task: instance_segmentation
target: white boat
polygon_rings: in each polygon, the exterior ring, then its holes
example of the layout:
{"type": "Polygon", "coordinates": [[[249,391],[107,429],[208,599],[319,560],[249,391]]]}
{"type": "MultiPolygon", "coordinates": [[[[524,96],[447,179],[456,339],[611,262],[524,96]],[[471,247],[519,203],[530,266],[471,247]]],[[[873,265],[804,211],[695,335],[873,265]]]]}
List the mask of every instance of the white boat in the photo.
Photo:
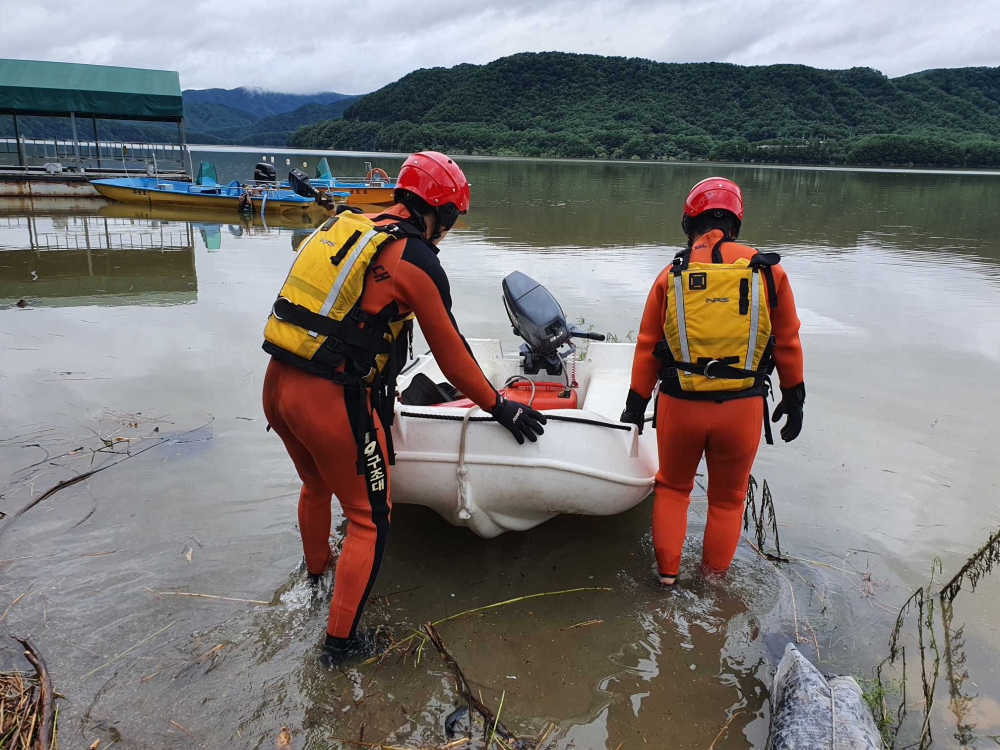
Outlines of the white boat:
{"type": "MultiPolygon", "coordinates": [[[[519,445],[506,429],[467,402],[448,400],[444,395],[431,405],[414,405],[410,387],[416,383],[419,389],[445,380],[431,353],[418,356],[399,378],[398,387],[410,404],[397,401],[392,431],[396,457],[392,488],[392,502],[429,506],[454,525],[467,527],[481,537],[492,538],[504,532],[530,529],[561,513],[606,516],[630,510],[651,493],[657,465],[656,438],[651,424],[640,437],[635,426],[618,422],[629,387],[634,343],[590,343],[578,351],[569,337],[600,338],[566,325],[564,315],[546,289],[517,272],[504,280],[505,297],[515,330],[528,342],[518,353],[505,354],[497,339],[471,339],[468,343],[488,379],[498,389],[511,382],[506,396],[527,402],[534,395],[533,405],[544,410],[549,422],[538,442],[519,445]],[[558,315],[546,308],[541,322],[526,321],[524,309],[510,309],[533,294],[534,309],[528,313],[537,316],[540,303],[555,305],[558,315]]],[[[651,406],[646,421],[653,419],[651,406]]]]}

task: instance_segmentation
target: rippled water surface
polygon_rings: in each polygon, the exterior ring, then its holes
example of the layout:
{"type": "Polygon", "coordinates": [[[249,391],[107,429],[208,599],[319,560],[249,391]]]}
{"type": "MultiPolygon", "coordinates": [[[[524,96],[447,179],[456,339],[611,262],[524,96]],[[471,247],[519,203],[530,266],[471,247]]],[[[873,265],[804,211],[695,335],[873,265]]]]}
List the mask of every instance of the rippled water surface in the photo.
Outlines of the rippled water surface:
{"type": "MultiPolygon", "coordinates": [[[[1000,175],[468,159],[462,163],[473,185],[473,209],[444,243],[441,258],[451,278],[457,318],[466,336],[498,337],[514,346],[499,294],[502,276],[519,269],[546,284],[571,316],[623,338],[635,329],[652,279],[680,247],[679,214],[686,188],[714,172],[738,179],[748,200],[742,240],[782,254],[802,317],[808,394],[804,435],[792,444],[761,448],[753,474],[773,491],[782,550],[794,559],[775,568],[744,541],[726,579],[706,581],[697,571],[705,506],[703,489],[696,488],[681,586],[669,594],[655,588],[649,525],[651,501],[614,518],[559,517],[529,532],[483,541],[420,508],[397,506],[383,568],[366,614],[367,626],[386,625],[398,641],[423,624],[484,605],[543,592],[596,589],[527,599],[441,624],[438,631],[475,688],[513,732],[547,737],[548,748],[708,748],[764,747],[771,673],[790,640],[826,672],[867,677],[886,655],[897,610],[941,560],[934,591],[1000,526],[998,443],[1000,354],[1000,175]]],[[[296,476],[279,440],[265,431],[259,395],[266,357],[259,348],[264,317],[310,221],[297,217],[242,222],[226,215],[152,214],[145,209],[80,200],[0,205],[0,632],[30,635],[49,662],[61,700],[61,748],[87,747],[95,740],[125,748],[271,748],[285,725],[295,748],[338,747],[346,739],[416,748],[445,744],[444,719],[459,703],[455,682],[433,648],[330,675],[314,661],[325,623],[325,601],[313,599],[300,579],[296,476]],[[94,469],[98,471],[14,515],[57,483],[94,469]]],[[[999,584],[988,577],[959,593],[945,623],[935,623],[941,660],[929,725],[935,746],[991,746],[1000,732],[999,584]]],[[[248,177],[261,153],[211,152],[223,180],[248,177]]],[[[920,735],[921,688],[911,669],[904,737],[920,735]]],[[[899,636],[911,666],[917,661],[917,628],[910,614],[899,636]]],[[[270,151],[280,172],[286,159],[311,171],[318,156],[270,151]]],[[[366,156],[333,156],[334,172],[360,174],[366,156]]],[[[23,663],[12,641],[0,644],[0,668],[23,663]]],[[[394,172],[402,159],[379,156],[375,164],[394,172]]]]}

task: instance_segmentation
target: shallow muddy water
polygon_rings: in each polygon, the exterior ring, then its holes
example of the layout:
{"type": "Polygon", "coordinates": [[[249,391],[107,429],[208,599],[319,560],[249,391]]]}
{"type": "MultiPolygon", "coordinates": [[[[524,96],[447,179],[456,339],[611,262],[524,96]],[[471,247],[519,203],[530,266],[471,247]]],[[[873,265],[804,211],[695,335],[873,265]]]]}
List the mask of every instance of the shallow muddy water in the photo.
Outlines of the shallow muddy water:
{"type": "MultiPolygon", "coordinates": [[[[743,541],[727,578],[707,581],[698,573],[705,493],[696,487],[680,588],[668,593],[656,589],[649,526],[651,501],[614,518],[559,517],[529,532],[482,540],[418,507],[396,506],[384,564],[364,619],[402,639],[427,621],[530,594],[588,589],[519,601],[439,625],[439,633],[484,701],[519,735],[548,734],[548,748],[708,748],[764,747],[771,673],[790,639],[826,672],[864,677],[885,657],[897,610],[941,559],[935,590],[1000,526],[998,440],[1000,355],[1000,179],[998,175],[469,159],[462,162],[473,185],[473,209],[442,246],[459,323],[467,337],[498,337],[515,346],[501,301],[500,281],[518,269],[547,284],[570,316],[623,338],[635,329],[652,279],[680,247],[679,210],[689,185],[716,172],[740,181],[748,204],[742,240],[783,255],[802,318],[808,393],[805,428],[797,442],[761,448],[753,473],[773,490],[783,551],[794,559],[775,568],[743,541]]],[[[0,205],[0,516],[0,632],[31,636],[50,665],[61,701],[59,747],[186,748],[271,748],[286,725],[294,748],[349,747],[344,739],[418,748],[445,744],[444,719],[459,704],[454,679],[429,643],[420,654],[329,674],[314,661],[325,623],[325,601],[312,601],[296,570],[301,556],[296,525],[297,478],[278,438],[265,432],[259,392],[267,356],[259,349],[264,318],[308,224],[296,219],[241,222],[227,217],[166,215],[95,201],[0,205]],[[56,483],[95,468],[98,472],[13,515],[56,483]]],[[[956,598],[949,629],[950,670],[942,663],[930,723],[935,747],[991,746],[1000,732],[999,584],[988,577],[956,598]]],[[[221,180],[248,176],[261,153],[212,152],[221,180]]],[[[361,173],[365,158],[393,173],[401,158],[332,157],[334,172],[361,173]]],[[[25,666],[13,641],[0,642],[0,667],[25,666]]],[[[314,166],[317,156],[274,151],[275,162],[314,166]]],[[[917,635],[911,615],[899,637],[913,659],[917,635]]],[[[919,684],[908,684],[910,714],[922,712],[919,684]]]]}

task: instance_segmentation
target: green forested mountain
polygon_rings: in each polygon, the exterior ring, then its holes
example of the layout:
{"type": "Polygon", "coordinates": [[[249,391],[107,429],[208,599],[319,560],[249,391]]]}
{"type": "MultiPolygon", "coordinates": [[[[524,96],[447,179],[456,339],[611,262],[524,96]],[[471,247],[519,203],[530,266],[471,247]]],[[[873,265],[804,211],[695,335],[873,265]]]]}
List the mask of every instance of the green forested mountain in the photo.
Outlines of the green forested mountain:
{"type": "Polygon", "coordinates": [[[255,120],[248,124],[210,129],[201,128],[225,142],[252,145],[270,145],[283,146],[295,130],[301,126],[341,116],[346,108],[358,98],[352,96],[327,104],[309,103],[289,112],[273,115],[255,120]]]}
{"type": "Polygon", "coordinates": [[[227,143],[283,146],[292,132],[303,125],[338,116],[359,97],[332,92],[309,95],[288,94],[247,88],[226,89],[185,90],[183,94],[188,131],[195,133],[192,142],[227,143]],[[212,139],[206,142],[205,133],[212,139]]]}
{"type": "Polygon", "coordinates": [[[248,127],[260,118],[245,111],[223,104],[211,102],[184,101],[184,111],[187,129],[193,132],[213,132],[221,130],[248,127]]]}
{"type": "MultiPolygon", "coordinates": [[[[312,95],[288,94],[242,88],[228,89],[187,90],[183,92],[186,134],[189,143],[204,144],[235,144],[284,146],[289,136],[300,126],[322,120],[338,117],[358,96],[329,92],[312,95]]],[[[102,139],[176,142],[178,137],[177,127],[168,123],[150,123],[110,120],[99,120],[99,134],[102,139]]],[[[71,138],[70,120],[62,118],[21,117],[19,121],[21,134],[27,137],[46,138],[71,138]]],[[[0,137],[13,136],[13,123],[9,117],[0,117],[0,137]]],[[[92,138],[92,125],[85,118],[79,125],[81,138],[92,138]]]]}
{"type": "Polygon", "coordinates": [[[799,65],[743,66],[719,63],[668,64],[644,60],[558,53],[524,53],[486,64],[419,70],[353,103],[341,118],[301,127],[288,142],[295,147],[398,151],[432,148],[461,153],[648,159],[710,159],[773,162],[1000,166],[1000,67],[936,70],[890,79],[874,69],[822,70],[799,65]]]}

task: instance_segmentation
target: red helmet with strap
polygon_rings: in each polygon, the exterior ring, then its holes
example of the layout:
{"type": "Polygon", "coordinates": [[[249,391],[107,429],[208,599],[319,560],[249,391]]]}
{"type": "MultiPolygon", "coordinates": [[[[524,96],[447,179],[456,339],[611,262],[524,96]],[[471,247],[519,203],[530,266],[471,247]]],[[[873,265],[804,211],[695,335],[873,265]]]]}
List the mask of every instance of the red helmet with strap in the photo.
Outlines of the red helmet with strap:
{"type": "Polygon", "coordinates": [[[718,177],[711,177],[697,183],[690,191],[685,201],[684,214],[693,217],[707,210],[714,209],[720,209],[732,212],[741,221],[743,217],[743,200],[741,191],[738,185],[729,179],[718,177]]]}
{"type": "Polygon", "coordinates": [[[728,179],[720,177],[711,177],[697,183],[689,192],[685,201],[682,222],[683,232],[688,233],[690,219],[708,210],[723,210],[733,213],[740,223],[743,217],[743,200],[741,190],[736,183],[728,179]]]}
{"type": "Polygon", "coordinates": [[[396,190],[406,190],[422,199],[436,211],[441,225],[445,228],[450,228],[460,214],[464,214],[468,211],[470,203],[470,185],[463,172],[453,160],[444,154],[436,151],[422,151],[409,156],[401,167],[396,180],[396,190]]]}

